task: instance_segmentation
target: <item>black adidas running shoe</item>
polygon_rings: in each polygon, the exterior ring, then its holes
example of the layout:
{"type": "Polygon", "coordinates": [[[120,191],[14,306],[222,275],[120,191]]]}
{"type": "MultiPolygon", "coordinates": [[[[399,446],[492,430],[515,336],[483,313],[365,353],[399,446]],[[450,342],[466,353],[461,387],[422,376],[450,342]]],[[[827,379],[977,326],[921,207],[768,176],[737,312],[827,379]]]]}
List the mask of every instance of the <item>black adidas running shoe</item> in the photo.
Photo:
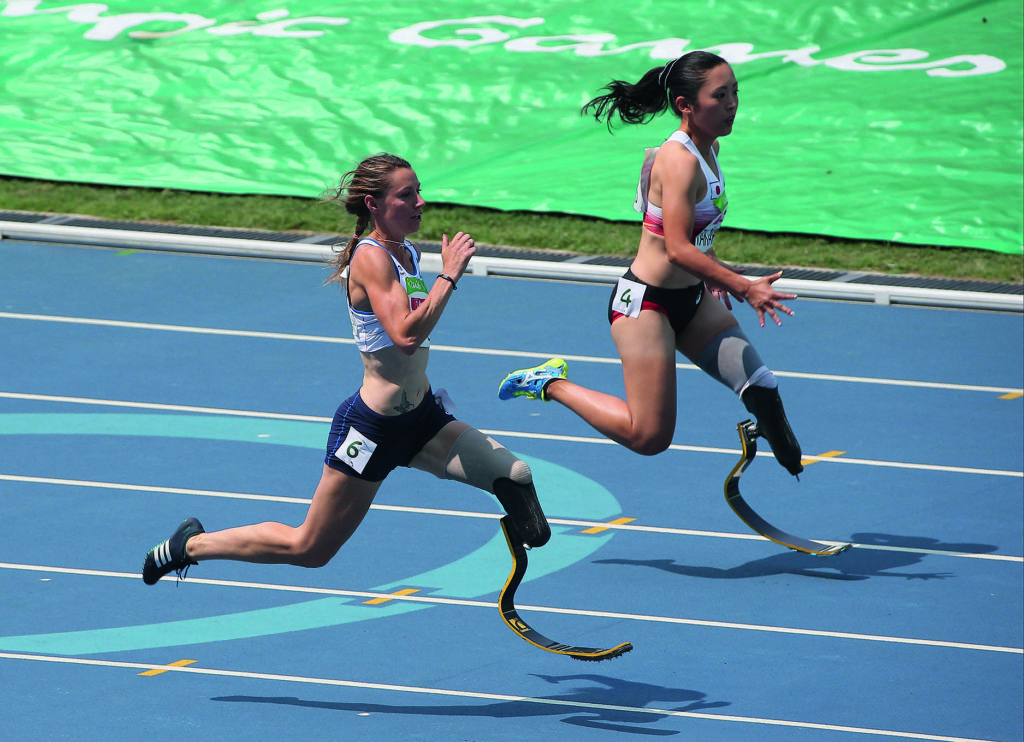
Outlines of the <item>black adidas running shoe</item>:
{"type": "Polygon", "coordinates": [[[154,547],[147,552],[142,570],[143,582],[148,585],[153,585],[161,578],[173,571],[177,573],[178,579],[184,579],[189,566],[198,563],[186,557],[185,546],[190,537],[206,532],[200,522],[194,518],[189,518],[182,522],[170,538],[154,547]]]}

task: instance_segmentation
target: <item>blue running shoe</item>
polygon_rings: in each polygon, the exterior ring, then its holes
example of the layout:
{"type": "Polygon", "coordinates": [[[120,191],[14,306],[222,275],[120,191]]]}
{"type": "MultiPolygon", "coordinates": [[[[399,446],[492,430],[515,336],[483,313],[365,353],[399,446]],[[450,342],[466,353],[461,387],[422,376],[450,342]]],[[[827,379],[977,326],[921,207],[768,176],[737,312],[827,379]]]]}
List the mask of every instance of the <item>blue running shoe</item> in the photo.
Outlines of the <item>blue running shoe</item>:
{"type": "Polygon", "coordinates": [[[173,571],[177,573],[178,579],[184,579],[189,566],[197,563],[186,556],[185,545],[190,538],[205,531],[200,522],[194,518],[189,518],[182,522],[172,536],[167,540],[149,550],[145,557],[142,572],[143,582],[148,585],[153,585],[162,577],[173,571]]]}
{"type": "Polygon", "coordinates": [[[567,379],[567,362],[560,358],[552,358],[540,366],[514,371],[506,376],[499,386],[498,395],[500,400],[507,400],[516,397],[524,397],[549,401],[545,391],[547,384],[556,379],[567,379]]]}

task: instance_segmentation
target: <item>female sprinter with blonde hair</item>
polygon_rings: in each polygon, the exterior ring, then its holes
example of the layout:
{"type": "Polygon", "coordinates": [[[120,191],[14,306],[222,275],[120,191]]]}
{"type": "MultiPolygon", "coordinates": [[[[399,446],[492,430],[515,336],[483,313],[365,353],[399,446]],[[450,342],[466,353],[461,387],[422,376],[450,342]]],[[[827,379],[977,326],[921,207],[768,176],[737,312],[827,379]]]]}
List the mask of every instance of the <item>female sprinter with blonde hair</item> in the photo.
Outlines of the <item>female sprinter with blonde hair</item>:
{"type": "Polygon", "coordinates": [[[144,582],[151,585],[174,570],[180,576],[199,561],[221,559],[315,567],[325,566],[360,525],[385,477],[396,467],[413,467],[443,478],[456,480],[493,493],[509,515],[519,544],[543,546],[551,533],[536,494],[529,466],[493,439],[453,417],[445,407],[446,395],[435,394],[426,374],[431,334],[475,251],[474,239],[461,232],[442,240],[443,270],[429,289],[420,274],[420,250],[406,237],[418,231],[424,204],[416,174],[408,162],[391,154],[370,156],[344,175],[331,197],[357,218],[354,236],[336,258],[331,279],[344,282],[354,336],[364,367],[361,387],[337,408],[329,434],[321,477],[304,521],[296,527],[271,521],[207,533],[196,518],[185,519],[171,537],[146,553],[142,573],[144,582]]]}

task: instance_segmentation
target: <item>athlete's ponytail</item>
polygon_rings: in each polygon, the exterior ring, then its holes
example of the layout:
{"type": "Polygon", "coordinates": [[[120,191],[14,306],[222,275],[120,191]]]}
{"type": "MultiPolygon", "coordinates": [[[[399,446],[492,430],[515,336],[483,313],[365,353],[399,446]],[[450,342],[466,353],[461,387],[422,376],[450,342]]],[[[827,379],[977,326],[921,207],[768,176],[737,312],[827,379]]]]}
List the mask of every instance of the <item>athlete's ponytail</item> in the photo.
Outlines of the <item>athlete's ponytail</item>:
{"type": "Polygon", "coordinates": [[[647,122],[671,107],[676,115],[680,113],[675,106],[675,98],[682,97],[691,102],[695,101],[708,72],[721,64],[727,64],[726,60],[714,54],[703,51],[692,51],[664,65],[650,69],[634,84],[616,79],[604,87],[610,92],[593,99],[583,106],[581,114],[592,114],[597,121],[605,120],[610,129],[614,116],[629,124],[641,124],[647,122]]]}
{"type": "Polygon", "coordinates": [[[610,129],[613,117],[617,117],[627,124],[639,124],[644,123],[666,110],[668,103],[665,91],[658,81],[659,74],[663,68],[659,67],[648,71],[634,84],[621,80],[614,80],[603,88],[609,92],[593,99],[583,106],[581,114],[592,114],[597,121],[605,120],[610,129]]]}

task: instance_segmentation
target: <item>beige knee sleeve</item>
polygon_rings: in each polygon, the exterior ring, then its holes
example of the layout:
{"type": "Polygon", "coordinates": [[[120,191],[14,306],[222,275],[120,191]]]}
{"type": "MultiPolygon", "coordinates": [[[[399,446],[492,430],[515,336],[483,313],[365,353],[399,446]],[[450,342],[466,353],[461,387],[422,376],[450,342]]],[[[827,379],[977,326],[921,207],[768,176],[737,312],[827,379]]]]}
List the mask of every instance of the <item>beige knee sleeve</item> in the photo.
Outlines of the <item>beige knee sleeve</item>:
{"type": "Polygon", "coordinates": [[[528,465],[495,440],[475,429],[471,428],[462,433],[450,450],[445,467],[445,476],[494,494],[494,482],[501,478],[507,478],[517,483],[527,485],[532,483],[532,473],[528,465]]]}

